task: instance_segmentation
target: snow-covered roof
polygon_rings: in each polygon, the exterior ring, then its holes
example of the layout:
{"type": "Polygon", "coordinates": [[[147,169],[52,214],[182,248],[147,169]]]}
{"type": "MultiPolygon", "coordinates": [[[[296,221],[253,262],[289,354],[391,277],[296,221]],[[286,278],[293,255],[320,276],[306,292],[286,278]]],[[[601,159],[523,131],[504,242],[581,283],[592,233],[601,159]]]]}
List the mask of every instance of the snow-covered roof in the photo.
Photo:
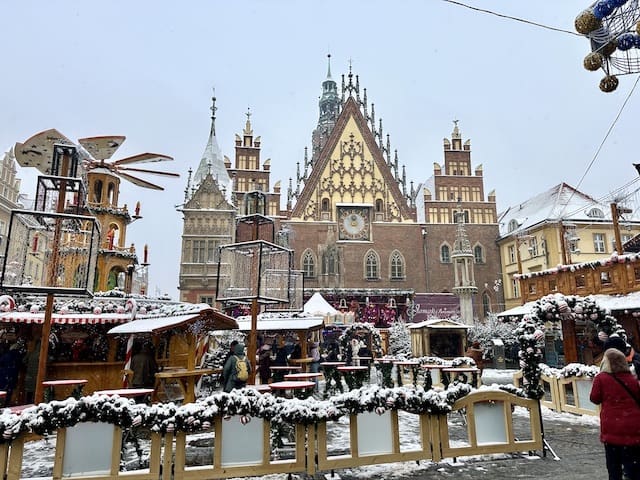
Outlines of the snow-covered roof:
{"type": "Polygon", "coordinates": [[[532,309],[533,302],[529,302],[527,303],[504,311],[497,314],[498,317],[518,316],[522,316],[531,313],[532,309]]]}
{"type": "Polygon", "coordinates": [[[128,323],[122,324],[110,329],[108,333],[116,335],[121,334],[146,333],[151,333],[155,334],[167,330],[184,326],[197,321],[203,321],[211,324],[210,329],[214,330],[233,329],[239,326],[233,318],[214,309],[205,304],[200,304],[193,307],[206,307],[204,308],[196,308],[191,311],[181,315],[177,315],[136,319],[128,323]]]}
{"type": "MultiPolygon", "coordinates": [[[[116,313],[92,314],[94,313],[78,314],[61,314],[53,313],[50,323],[60,325],[84,325],[107,324],[116,324],[129,322],[131,317],[129,313],[120,314],[116,313]]],[[[44,311],[35,313],[22,311],[13,311],[0,314],[0,322],[9,323],[43,324],[45,319],[44,311]]]]}
{"type": "Polygon", "coordinates": [[[335,315],[339,313],[336,309],[329,304],[319,292],[315,292],[312,296],[304,305],[303,311],[307,313],[319,315],[335,315]]]}
{"type": "Polygon", "coordinates": [[[409,325],[408,328],[411,329],[428,327],[429,328],[439,329],[440,328],[444,329],[457,328],[471,328],[470,326],[448,319],[431,319],[425,321],[409,325]]]}
{"type": "MultiPolygon", "coordinates": [[[[593,299],[597,304],[600,307],[611,312],[625,310],[629,310],[640,309],[640,292],[632,292],[624,295],[613,295],[599,294],[589,295],[588,298],[593,299]]],[[[532,312],[535,301],[532,301],[497,314],[498,317],[519,316],[525,315],[532,312]]]]}
{"type": "MultiPolygon", "coordinates": [[[[263,314],[258,316],[257,323],[257,331],[270,331],[293,330],[309,330],[322,328],[325,320],[321,317],[305,316],[299,316],[293,317],[266,315],[263,314]]],[[[251,316],[243,316],[236,319],[240,331],[251,331],[251,316]]]]}
{"type": "MultiPolygon", "coordinates": [[[[573,187],[563,182],[517,205],[511,206],[505,211],[499,214],[500,236],[504,237],[519,232],[523,232],[532,227],[547,222],[569,221],[604,222],[611,222],[611,210],[609,206],[601,203],[590,196],[579,191],[573,187]]],[[[637,216],[632,219],[638,221],[637,216]]]]}

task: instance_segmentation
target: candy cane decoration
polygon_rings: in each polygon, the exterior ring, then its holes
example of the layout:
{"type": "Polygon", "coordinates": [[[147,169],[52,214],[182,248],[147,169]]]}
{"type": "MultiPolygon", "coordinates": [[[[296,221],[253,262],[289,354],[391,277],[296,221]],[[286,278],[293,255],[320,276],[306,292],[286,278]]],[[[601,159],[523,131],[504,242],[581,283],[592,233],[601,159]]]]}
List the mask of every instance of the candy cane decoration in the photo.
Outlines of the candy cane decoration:
{"type": "MultiPolygon", "coordinates": [[[[133,347],[134,341],[134,334],[130,334],[127,343],[125,361],[123,380],[123,388],[128,388],[128,378],[126,372],[128,370],[130,370],[132,354],[133,347]]],[[[125,311],[131,311],[131,316],[130,321],[135,320],[138,308],[137,303],[134,299],[128,299],[125,305],[125,311]]]]}
{"type": "Polygon", "coordinates": [[[7,295],[3,295],[1,296],[0,297],[0,308],[2,311],[9,312],[14,310],[16,306],[16,303],[12,296],[7,295]]]}

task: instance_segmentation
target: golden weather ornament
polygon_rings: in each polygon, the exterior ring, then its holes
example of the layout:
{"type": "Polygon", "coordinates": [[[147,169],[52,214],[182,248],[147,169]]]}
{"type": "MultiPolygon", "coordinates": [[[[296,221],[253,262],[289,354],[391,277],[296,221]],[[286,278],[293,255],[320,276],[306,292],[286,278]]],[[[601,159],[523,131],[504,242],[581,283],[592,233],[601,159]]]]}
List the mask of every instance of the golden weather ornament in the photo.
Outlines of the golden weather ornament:
{"type": "Polygon", "coordinates": [[[605,75],[600,82],[600,89],[604,92],[613,92],[618,86],[619,82],[618,75],[640,73],[640,11],[637,0],[598,0],[578,15],[575,20],[575,27],[577,32],[587,37],[590,41],[591,51],[585,58],[583,64],[586,70],[592,71],[603,70],[605,75]]]}

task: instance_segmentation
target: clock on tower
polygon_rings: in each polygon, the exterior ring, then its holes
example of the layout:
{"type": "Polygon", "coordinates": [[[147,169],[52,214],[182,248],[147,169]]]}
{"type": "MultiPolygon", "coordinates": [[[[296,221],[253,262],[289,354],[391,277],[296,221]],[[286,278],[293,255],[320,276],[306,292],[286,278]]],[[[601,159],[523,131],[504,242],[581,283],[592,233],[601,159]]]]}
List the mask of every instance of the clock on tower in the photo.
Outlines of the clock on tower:
{"type": "Polygon", "coordinates": [[[339,240],[355,240],[366,241],[370,240],[369,207],[338,207],[338,220],[339,240]]]}

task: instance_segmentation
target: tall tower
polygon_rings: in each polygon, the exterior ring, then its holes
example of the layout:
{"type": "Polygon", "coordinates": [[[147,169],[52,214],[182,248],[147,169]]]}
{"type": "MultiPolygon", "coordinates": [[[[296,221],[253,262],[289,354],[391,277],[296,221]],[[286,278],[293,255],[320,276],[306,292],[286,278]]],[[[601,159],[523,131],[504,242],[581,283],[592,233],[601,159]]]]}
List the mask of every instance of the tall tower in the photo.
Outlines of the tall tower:
{"type": "Polygon", "coordinates": [[[472,296],[476,294],[478,290],[475,284],[474,271],[473,267],[474,259],[474,255],[466,232],[464,220],[464,213],[460,209],[455,213],[456,223],[456,237],[453,248],[451,258],[454,269],[454,286],[452,290],[455,295],[459,297],[461,317],[466,325],[474,325],[473,307],[472,296]]]}
{"type": "Polygon", "coordinates": [[[322,95],[319,101],[319,117],[318,124],[312,135],[312,151],[311,166],[314,165],[321,150],[324,146],[335,124],[340,112],[341,100],[338,94],[337,85],[331,75],[331,66],[330,62],[331,56],[329,53],[328,58],[328,65],[327,76],[322,85],[322,95]]]}

